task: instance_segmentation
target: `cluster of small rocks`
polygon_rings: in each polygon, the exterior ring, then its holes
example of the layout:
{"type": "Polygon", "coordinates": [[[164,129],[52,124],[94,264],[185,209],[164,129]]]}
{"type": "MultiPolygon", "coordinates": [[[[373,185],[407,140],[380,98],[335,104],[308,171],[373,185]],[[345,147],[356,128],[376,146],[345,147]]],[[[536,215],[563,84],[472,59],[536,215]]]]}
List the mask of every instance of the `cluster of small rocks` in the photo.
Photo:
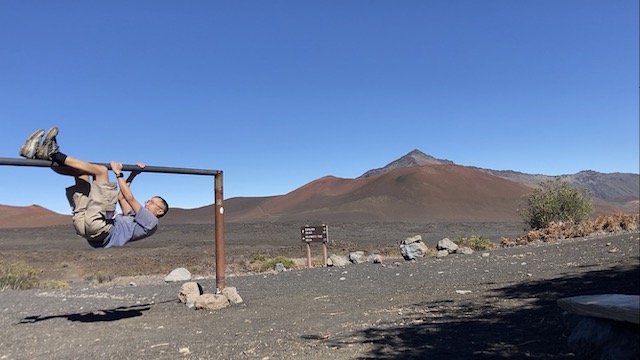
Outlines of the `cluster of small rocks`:
{"type": "Polygon", "coordinates": [[[345,256],[333,254],[328,257],[327,262],[327,266],[344,266],[350,263],[357,264],[366,263],[382,263],[382,256],[378,254],[371,254],[366,257],[364,251],[354,251],[349,254],[349,256],[345,256]]]}
{"type": "MultiPolygon", "coordinates": [[[[474,252],[471,248],[463,246],[459,246],[449,239],[445,238],[439,241],[435,249],[431,249],[423,242],[421,234],[406,238],[400,245],[401,254],[405,260],[415,260],[428,255],[433,252],[438,259],[452,254],[473,254],[474,252]]],[[[338,255],[334,254],[329,257],[327,263],[328,266],[344,266],[350,263],[356,264],[365,263],[382,263],[383,257],[378,254],[371,254],[366,257],[364,251],[355,251],[346,256],[338,255]]]]}
{"type": "MultiPolygon", "coordinates": [[[[400,245],[401,253],[405,260],[415,260],[418,258],[426,256],[430,251],[427,245],[423,243],[421,235],[414,235],[416,236],[409,237],[402,241],[400,245]]],[[[437,243],[435,256],[438,258],[444,257],[454,253],[465,254],[473,254],[474,251],[468,247],[460,247],[448,238],[444,238],[437,243]]]]}
{"type": "Polygon", "coordinates": [[[208,310],[216,310],[221,309],[233,304],[239,304],[243,302],[235,287],[224,287],[221,292],[216,294],[204,293],[202,286],[198,283],[194,281],[190,281],[192,278],[191,274],[186,268],[178,268],[173,270],[170,274],[165,277],[165,282],[174,282],[187,281],[181,287],[178,294],[178,300],[190,308],[208,310]]]}

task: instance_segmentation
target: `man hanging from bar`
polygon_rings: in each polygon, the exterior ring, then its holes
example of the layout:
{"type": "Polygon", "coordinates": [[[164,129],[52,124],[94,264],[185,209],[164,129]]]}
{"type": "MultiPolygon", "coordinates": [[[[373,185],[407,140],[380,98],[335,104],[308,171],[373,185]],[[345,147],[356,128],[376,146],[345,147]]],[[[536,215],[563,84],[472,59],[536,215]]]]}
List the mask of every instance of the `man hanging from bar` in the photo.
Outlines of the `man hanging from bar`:
{"type": "MultiPolygon", "coordinates": [[[[68,156],[60,152],[57,142],[58,128],[54,127],[45,134],[44,130],[38,130],[29,137],[19,152],[24,158],[51,160],[60,166],[51,166],[56,173],[75,177],[76,184],[66,189],[67,198],[73,211],[72,218],[77,234],[85,238],[92,247],[99,248],[107,248],[124,245],[129,242],[143,239],[154,234],[157,228],[159,218],[166,214],[170,208],[167,203],[161,196],[154,196],[143,205],[136,200],[130,189],[130,183],[141,171],[132,171],[128,178],[124,179],[122,163],[112,161],[110,165],[115,175],[117,183],[109,181],[108,169],[105,165],[94,164],[68,156]],[[116,214],[116,201],[120,204],[122,214],[116,214]]],[[[140,168],[144,168],[144,164],[138,164],[140,168]]]]}

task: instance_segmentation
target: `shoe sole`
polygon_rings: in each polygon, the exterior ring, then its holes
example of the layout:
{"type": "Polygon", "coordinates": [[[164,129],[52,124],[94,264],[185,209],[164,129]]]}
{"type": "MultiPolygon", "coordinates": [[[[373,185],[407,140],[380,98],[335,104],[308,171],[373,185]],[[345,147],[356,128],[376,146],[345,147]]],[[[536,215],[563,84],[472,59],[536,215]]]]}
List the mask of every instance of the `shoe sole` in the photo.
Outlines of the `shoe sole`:
{"type": "Polygon", "coordinates": [[[50,149],[52,140],[58,135],[58,127],[52,127],[47,133],[43,140],[41,144],[36,151],[36,157],[40,159],[44,159],[46,160],[50,159],[50,155],[57,150],[57,145],[55,151],[50,151],[53,149],[50,149]]]}
{"type": "Polygon", "coordinates": [[[36,152],[41,140],[44,135],[44,130],[42,129],[36,131],[30,135],[20,150],[19,155],[29,159],[35,158],[36,152]]]}

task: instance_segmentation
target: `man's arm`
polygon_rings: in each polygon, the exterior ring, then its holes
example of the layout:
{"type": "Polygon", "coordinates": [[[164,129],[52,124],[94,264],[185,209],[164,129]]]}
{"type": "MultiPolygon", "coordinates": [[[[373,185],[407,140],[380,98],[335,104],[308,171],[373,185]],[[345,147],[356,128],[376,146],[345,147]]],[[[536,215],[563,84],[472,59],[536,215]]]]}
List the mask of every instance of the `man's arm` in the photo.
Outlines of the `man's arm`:
{"type": "MultiPolygon", "coordinates": [[[[135,199],[130,189],[130,185],[135,177],[141,172],[139,171],[132,171],[126,180],[124,180],[124,177],[118,177],[117,180],[119,188],[118,200],[122,210],[123,214],[126,214],[133,210],[133,212],[137,214],[140,209],[142,205],[135,199]]],[[[112,170],[117,174],[122,174],[122,164],[114,161],[112,161],[111,164],[112,170]]],[[[140,168],[144,168],[144,164],[139,163],[137,164],[140,168]]]]}

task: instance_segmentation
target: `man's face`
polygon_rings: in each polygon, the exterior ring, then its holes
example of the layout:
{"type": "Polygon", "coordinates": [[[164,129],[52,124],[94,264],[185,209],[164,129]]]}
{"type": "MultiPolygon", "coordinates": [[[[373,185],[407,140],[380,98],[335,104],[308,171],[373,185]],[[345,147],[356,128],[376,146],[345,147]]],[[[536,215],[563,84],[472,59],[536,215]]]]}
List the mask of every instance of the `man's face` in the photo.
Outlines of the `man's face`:
{"type": "Polygon", "coordinates": [[[156,216],[158,216],[164,214],[165,210],[161,202],[158,198],[154,197],[146,201],[145,206],[146,209],[156,216]]]}

